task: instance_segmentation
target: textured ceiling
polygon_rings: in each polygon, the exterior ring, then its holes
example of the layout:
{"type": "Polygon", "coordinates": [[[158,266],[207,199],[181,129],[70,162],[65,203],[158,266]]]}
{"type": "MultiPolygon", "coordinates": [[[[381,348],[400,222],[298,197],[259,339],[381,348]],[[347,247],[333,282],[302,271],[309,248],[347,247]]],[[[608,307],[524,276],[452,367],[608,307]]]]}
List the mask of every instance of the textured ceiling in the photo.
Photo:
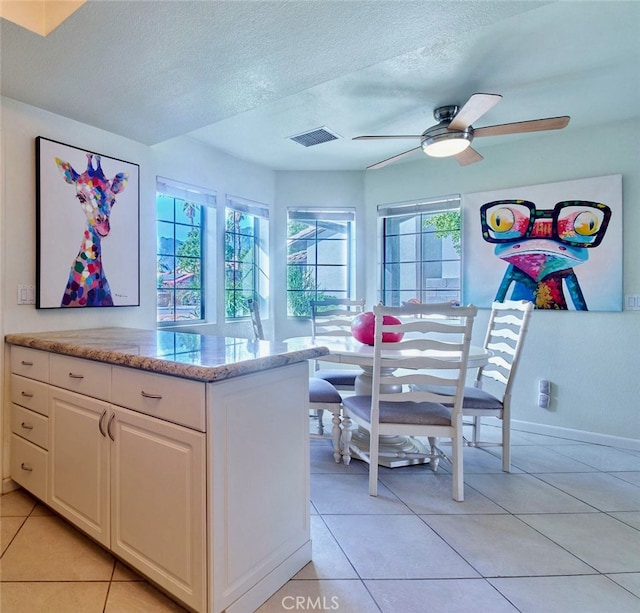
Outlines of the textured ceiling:
{"type": "MultiPolygon", "coordinates": [[[[420,133],[435,123],[431,112],[438,105],[464,102],[473,92],[501,93],[505,98],[477,123],[483,125],[568,114],[572,119],[568,130],[617,119],[637,118],[640,113],[640,2],[556,2],[387,0],[196,1],[90,0],[45,38],[2,19],[0,35],[1,94],[150,145],[187,134],[233,155],[279,169],[358,169],[417,145],[414,141],[352,142],[357,134],[420,133]],[[286,138],[324,125],[343,138],[306,149],[286,138]]],[[[485,138],[475,147],[482,152],[493,143],[532,135],[485,138]]],[[[456,163],[452,160],[428,160],[424,163],[456,163]]]]}

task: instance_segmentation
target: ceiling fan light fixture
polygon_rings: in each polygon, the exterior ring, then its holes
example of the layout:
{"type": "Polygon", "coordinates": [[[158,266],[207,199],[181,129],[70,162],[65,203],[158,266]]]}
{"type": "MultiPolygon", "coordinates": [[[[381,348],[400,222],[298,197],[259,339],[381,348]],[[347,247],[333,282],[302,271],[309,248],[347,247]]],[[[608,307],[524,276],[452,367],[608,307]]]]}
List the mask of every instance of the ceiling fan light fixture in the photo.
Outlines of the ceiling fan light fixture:
{"type": "Polygon", "coordinates": [[[459,131],[449,131],[445,129],[444,131],[440,130],[427,131],[423,136],[421,142],[421,146],[425,154],[434,157],[449,157],[459,154],[470,146],[472,138],[471,130],[459,131]]]}

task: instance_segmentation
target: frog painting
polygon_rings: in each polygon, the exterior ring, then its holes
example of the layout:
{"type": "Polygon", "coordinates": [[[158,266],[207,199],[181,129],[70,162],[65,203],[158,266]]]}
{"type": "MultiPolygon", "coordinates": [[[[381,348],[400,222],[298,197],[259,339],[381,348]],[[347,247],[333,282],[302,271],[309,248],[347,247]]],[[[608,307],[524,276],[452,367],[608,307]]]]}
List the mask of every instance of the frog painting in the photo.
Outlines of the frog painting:
{"type": "Polygon", "coordinates": [[[569,200],[558,202],[550,209],[537,209],[535,204],[529,200],[503,199],[485,203],[480,208],[480,220],[482,237],[486,242],[495,244],[494,255],[508,265],[494,299],[501,302],[507,299],[532,301],[538,309],[568,309],[567,294],[575,310],[586,311],[588,307],[575,268],[588,261],[590,251],[600,245],[606,234],[611,216],[611,208],[603,203],[584,200],[569,200]]]}
{"type": "MultiPolygon", "coordinates": [[[[526,299],[533,302],[536,309],[548,314],[614,312],[623,310],[623,240],[624,218],[622,175],[614,174],[545,183],[514,185],[498,189],[463,194],[461,200],[461,251],[462,303],[472,303],[480,308],[489,308],[494,301],[526,299]]],[[[632,234],[627,228],[627,238],[632,234]]]]}

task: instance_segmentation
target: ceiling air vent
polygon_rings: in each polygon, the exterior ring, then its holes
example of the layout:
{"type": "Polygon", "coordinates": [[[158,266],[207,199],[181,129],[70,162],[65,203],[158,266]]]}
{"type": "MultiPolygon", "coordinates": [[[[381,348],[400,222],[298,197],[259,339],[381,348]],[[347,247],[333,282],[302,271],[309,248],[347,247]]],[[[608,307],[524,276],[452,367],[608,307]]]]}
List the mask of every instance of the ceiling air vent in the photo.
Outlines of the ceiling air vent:
{"type": "Polygon", "coordinates": [[[287,138],[306,147],[313,146],[340,138],[338,135],[330,131],[325,126],[299,134],[287,138]]]}

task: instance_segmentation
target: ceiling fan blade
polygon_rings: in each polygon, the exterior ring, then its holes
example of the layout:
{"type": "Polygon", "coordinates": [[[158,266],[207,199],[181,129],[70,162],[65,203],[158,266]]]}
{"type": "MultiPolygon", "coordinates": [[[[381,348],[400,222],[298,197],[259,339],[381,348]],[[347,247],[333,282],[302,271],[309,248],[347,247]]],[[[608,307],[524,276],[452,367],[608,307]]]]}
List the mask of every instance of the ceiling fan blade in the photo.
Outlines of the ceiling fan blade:
{"type": "Polygon", "coordinates": [[[501,100],[502,96],[498,94],[494,94],[474,93],[467,101],[454,117],[448,127],[452,130],[464,130],[487,112],[501,100]]]}
{"type": "Polygon", "coordinates": [[[422,135],[365,135],[363,136],[352,137],[354,138],[351,140],[365,140],[386,139],[405,139],[422,138],[422,135]]]}
{"type": "Polygon", "coordinates": [[[367,170],[378,169],[383,167],[400,159],[413,153],[421,150],[421,146],[417,147],[409,150],[386,159],[382,161],[367,167],[367,170]]]}
{"type": "Polygon", "coordinates": [[[474,129],[474,137],[493,136],[522,133],[540,131],[561,129],[567,126],[571,116],[559,116],[561,117],[548,118],[488,126],[474,129]]]}
{"type": "Polygon", "coordinates": [[[461,166],[466,166],[484,160],[483,156],[471,147],[468,147],[460,153],[456,154],[455,157],[458,162],[461,166]]]}

